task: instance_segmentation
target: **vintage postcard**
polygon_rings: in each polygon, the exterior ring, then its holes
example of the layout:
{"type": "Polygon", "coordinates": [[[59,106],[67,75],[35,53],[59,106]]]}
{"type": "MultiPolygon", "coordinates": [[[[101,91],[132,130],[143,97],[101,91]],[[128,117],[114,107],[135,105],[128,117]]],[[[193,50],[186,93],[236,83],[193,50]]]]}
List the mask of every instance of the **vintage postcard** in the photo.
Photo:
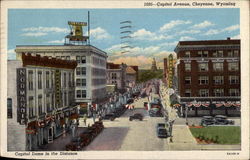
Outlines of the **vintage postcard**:
{"type": "Polygon", "coordinates": [[[62,1],[1,1],[1,82],[1,156],[25,159],[249,159],[249,1],[245,0],[239,1],[169,1],[62,1]]]}

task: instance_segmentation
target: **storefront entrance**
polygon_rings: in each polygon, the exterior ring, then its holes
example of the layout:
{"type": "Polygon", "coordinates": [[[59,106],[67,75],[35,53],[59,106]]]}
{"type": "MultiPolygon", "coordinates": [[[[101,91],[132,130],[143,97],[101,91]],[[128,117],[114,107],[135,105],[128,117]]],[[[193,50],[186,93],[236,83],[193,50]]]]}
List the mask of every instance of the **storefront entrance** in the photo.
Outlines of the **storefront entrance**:
{"type": "Polygon", "coordinates": [[[49,127],[48,134],[48,143],[53,143],[53,139],[54,131],[52,126],[50,129],[49,127]]]}

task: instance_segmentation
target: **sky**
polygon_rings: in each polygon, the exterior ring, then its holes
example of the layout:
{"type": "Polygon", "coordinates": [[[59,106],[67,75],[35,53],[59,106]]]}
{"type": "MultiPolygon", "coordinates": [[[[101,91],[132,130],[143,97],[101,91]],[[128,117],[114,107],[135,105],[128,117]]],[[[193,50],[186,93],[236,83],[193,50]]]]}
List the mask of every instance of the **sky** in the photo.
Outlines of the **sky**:
{"type": "MultiPolygon", "coordinates": [[[[16,45],[63,45],[65,36],[69,34],[70,30],[68,25],[68,21],[76,21],[87,22],[88,12],[90,10],[90,41],[93,46],[105,51],[108,55],[108,60],[117,63],[125,63],[129,65],[137,65],[141,68],[150,68],[154,56],[157,62],[157,66],[162,68],[163,64],[163,59],[170,54],[175,54],[174,49],[179,41],[196,40],[202,40],[225,39],[230,36],[233,39],[240,39],[240,33],[239,8],[223,8],[193,9],[189,8],[185,9],[179,9],[174,9],[8,9],[8,59],[15,59],[15,51],[16,45]],[[120,28],[129,24],[132,28],[124,29],[120,28]],[[124,21],[131,21],[131,23],[119,24],[124,21]],[[120,33],[124,31],[131,31],[130,34],[120,33]],[[120,39],[124,36],[131,36],[129,38],[120,39]],[[121,48],[124,46],[130,46],[130,48],[121,48]]],[[[87,35],[87,26],[82,29],[87,35]]]]}

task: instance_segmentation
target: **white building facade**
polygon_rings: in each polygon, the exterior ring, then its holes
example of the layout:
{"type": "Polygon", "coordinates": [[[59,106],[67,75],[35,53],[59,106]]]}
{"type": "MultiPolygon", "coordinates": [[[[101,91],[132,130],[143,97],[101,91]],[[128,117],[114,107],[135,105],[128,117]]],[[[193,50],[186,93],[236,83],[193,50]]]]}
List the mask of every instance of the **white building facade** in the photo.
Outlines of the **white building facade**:
{"type": "Polygon", "coordinates": [[[60,136],[65,131],[71,129],[73,120],[78,119],[78,109],[76,106],[74,96],[75,92],[74,77],[74,71],[77,65],[76,61],[57,60],[54,58],[36,56],[32,56],[29,54],[22,54],[21,59],[23,61],[8,61],[8,105],[8,150],[12,151],[19,150],[39,150],[39,147],[44,144],[52,142],[56,138],[60,136]],[[21,143],[21,145],[16,145],[16,143],[21,143]],[[18,132],[18,136],[14,135],[18,132]]]}
{"type": "Polygon", "coordinates": [[[20,58],[21,53],[26,52],[24,53],[38,54],[42,56],[55,57],[58,59],[67,60],[77,60],[77,66],[74,74],[75,80],[75,102],[84,107],[91,106],[87,104],[96,104],[106,97],[106,70],[107,54],[103,51],[93,46],[89,45],[56,45],[52,46],[52,45],[47,46],[37,45],[32,45],[28,46],[16,46],[17,59],[21,59],[20,58]]]}

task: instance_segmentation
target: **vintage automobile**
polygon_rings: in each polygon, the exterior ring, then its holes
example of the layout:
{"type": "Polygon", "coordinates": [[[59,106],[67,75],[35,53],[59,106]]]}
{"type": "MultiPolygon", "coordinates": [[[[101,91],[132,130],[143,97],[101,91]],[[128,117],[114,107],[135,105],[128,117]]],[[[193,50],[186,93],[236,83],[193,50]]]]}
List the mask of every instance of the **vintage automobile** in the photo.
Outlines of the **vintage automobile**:
{"type": "Polygon", "coordinates": [[[157,126],[156,131],[157,129],[157,136],[160,138],[167,138],[168,137],[168,133],[164,123],[160,124],[158,122],[157,126]]]}
{"type": "Polygon", "coordinates": [[[215,123],[215,121],[213,117],[211,116],[203,116],[203,117],[200,124],[202,126],[214,125],[215,123]]]}
{"type": "Polygon", "coordinates": [[[216,115],[214,118],[216,126],[217,125],[230,125],[228,124],[233,125],[234,123],[234,121],[232,120],[228,120],[226,116],[220,115],[216,115]]]}
{"type": "Polygon", "coordinates": [[[137,119],[141,121],[143,120],[143,115],[139,113],[137,113],[129,117],[130,122],[131,121],[137,119]]]}
{"type": "Polygon", "coordinates": [[[116,116],[114,113],[108,113],[110,114],[106,114],[106,115],[100,119],[104,120],[108,120],[115,121],[113,120],[117,117],[116,116]]]}

